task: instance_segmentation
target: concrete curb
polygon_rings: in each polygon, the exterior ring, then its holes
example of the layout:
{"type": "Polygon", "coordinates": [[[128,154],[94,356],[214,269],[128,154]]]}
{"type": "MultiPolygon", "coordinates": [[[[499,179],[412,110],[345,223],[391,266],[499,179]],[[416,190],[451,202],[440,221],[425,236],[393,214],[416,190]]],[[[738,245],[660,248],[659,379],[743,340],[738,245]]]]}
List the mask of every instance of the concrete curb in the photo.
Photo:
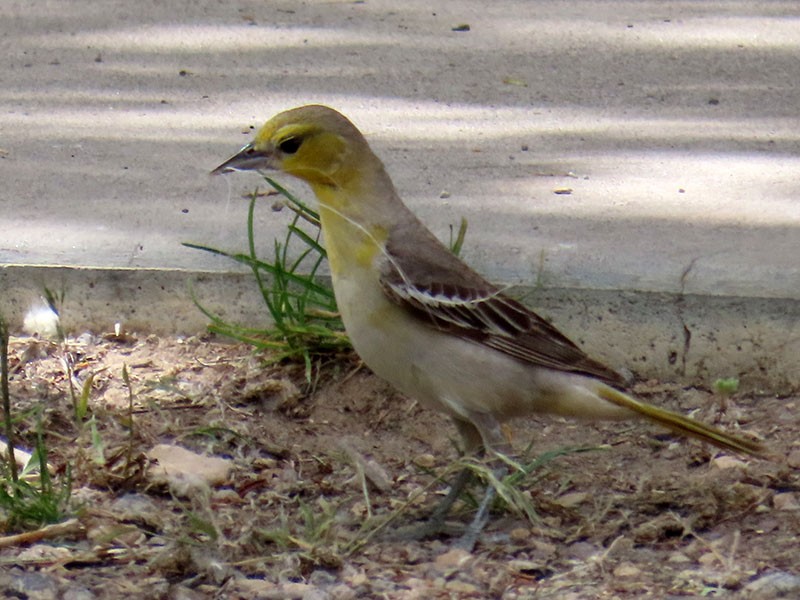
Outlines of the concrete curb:
{"type": "MultiPolygon", "coordinates": [[[[782,394],[800,389],[800,375],[796,358],[800,350],[800,299],[720,296],[574,288],[534,288],[518,286],[509,292],[548,318],[591,355],[621,369],[629,369],[638,376],[698,385],[710,385],[719,377],[738,377],[743,388],[782,394]]],[[[155,269],[90,268],[79,267],[6,265],[0,268],[1,309],[14,331],[20,331],[26,310],[40,297],[45,286],[63,295],[62,324],[69,333],[110,331],[118,321],[126,330],[147,333],[192,335],[204,331],[208,321],[194,303],[193,296],[209,310],[227,320],[256,327],[268,324],[268,317],[251,275],[240,273],[155,269]]]]}

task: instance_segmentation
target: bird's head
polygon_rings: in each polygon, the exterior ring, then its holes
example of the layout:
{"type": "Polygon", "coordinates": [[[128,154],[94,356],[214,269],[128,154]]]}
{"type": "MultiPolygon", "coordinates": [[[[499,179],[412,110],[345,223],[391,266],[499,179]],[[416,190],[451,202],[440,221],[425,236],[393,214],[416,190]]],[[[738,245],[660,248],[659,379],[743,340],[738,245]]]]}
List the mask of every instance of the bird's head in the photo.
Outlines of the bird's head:
{"type": "Polygon", "coordinates": [[[352,184],[366,161],[376,160],[363,136],[347,118],[329,107],[318,105],[309,105],[279,113],[264,124],[251,143],[210,172],[215,175],[235,171],[258,170],[278,170],[297,177],[314,186],[344,188],[352,184]]]}

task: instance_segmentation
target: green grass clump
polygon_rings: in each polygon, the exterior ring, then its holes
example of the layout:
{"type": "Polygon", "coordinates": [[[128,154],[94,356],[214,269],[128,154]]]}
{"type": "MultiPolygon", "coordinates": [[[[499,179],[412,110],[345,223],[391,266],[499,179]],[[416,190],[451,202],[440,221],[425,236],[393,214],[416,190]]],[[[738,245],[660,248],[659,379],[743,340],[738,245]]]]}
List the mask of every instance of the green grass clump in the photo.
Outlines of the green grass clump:
{"type": "Polygon", "coordinates": [[[30,460],[20,474],[16,462],[14,423],[12,419],[9,386],[8,348],[9,340],[9,332],[5,319],[0,314],[0,396],[2,396],[4,431],[6,439],[6,452],[0,464],[0,525],[3,530],[12,530],[36,528],[46,524],[58,522],[64,518],[71,493],[71,481],[69,475],[59,484],[54,482],[48,469],[47,451],[43,438],[41,419],[38,419],[36,448],[30,460]]]}
{"type": "Polygon", "coordinates": [[[724,398],[732,396],[738,392],[739,388],[739,379],[734,377],[730,378],[724,378],[716,379],[713,384],[713,389],[716,394],[724,398]]]}
{"type": "Polygon", "coordinates": [[[49,472],[47,458],[48,454],[43,438],[41,422],[38,429],[36,449],[31,459],[18,477],[14,477],[15,467],[10,467],[10,462],[3,463],[3,467],[0,473],[0,508],[2,512],[3,528],[7,530],[21,530],[36,529],[44,525],[59,522],[66,518],[71,494],[71,479],[68,475],[59,482],[53,480],[49,472]]]}
{"type": "Polygon", "coordinates": [[[327,253],[320,240],[321,232],[318,213],[270,178],[264,179],[284,197],[287,206],[294,214],[282,241],[275,240],[272,259],[262,259],[257,256],[254,225],[254,213],[259,194],[257,190],[250,196],[247,225],[248,251],[239,253],[229,252],[199,244],[183,243],[188,247],[198,249],[229,258],[250,268],[271,319],[271,326],[266,328],[253,328],[227,322],[198,304],[203,313],[211,320],[209,330],[274,352],[275,360],[290,359],[303,359],[309,373],[314,356],[346,351],[351,348],[338,312],[332,288],[320,276],[320,271],[327,258],[327,253]]]}

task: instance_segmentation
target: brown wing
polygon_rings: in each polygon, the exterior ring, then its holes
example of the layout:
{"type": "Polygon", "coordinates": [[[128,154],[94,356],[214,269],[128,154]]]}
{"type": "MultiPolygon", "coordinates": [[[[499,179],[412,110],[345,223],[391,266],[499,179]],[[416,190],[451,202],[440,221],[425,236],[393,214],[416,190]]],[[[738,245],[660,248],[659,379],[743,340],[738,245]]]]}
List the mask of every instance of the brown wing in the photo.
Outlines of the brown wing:
{"type": "Polygon", "coordinates": [[[381,283],[384,291],[391,300],[434,327],[479,343],[527,363],[562,371],[592,376],[614,386],[625,386],[624,378],[617,372],[590,358],[576,345],[553,326],[518,302],[504,295],[454,256],[431,235],[431,239],[421,239],[412,264],[406,270],[398,255],[393,253],[391,239],[387,247],[387,259],[382,272],[381,283]],[[439,248],[429,248],[432,238],[439,248]]]}

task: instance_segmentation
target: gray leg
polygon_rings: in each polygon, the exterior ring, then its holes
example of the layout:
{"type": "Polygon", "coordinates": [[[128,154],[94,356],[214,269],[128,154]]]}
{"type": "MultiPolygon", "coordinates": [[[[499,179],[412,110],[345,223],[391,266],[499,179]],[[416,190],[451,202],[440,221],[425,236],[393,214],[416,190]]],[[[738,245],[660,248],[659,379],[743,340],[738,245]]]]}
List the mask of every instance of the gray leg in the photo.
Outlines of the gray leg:
{"type": "MultiPolygon", "coordinates": [[[[414,526],[395,531],[389,538],[410,539],[422,539],[435,536],[442,533],[447,529],[445,521],[453,506],[466,489],[473,478],[472,470],[465,468],[458,473],[452,482],[446,496],[436,506],[426,521],[418,526],[414,526]]],[[[464,454],[475,454],[482,450],[482,436],[476,427],[469,422],[453,419],[462,439],[464,454]]]]}
{"type": "MultiPolygon", "coordinates": [[[[466,550],[470,552],[473,550],[478,538],[489,519],[491,505],[496,495],[496,488],[490,483],[487,487],[483,498],[474,518],[464,533],[455,544],[456,547],[466,550]]],[[[503,477],[506,473],[506,467],[494,472],[496,476],[503,477]]]]}
{"type": "MultiPolygon", "coordinates": [[[[484,413],[472,415],[471,428],[480,435],[483,446],[492,453],[509,456],[513,453],[510,445],[505,439],[502,433],[499,422],[491,415],[484,413]]],[[[468,551],[472,551],[483,529],[489,520],[491,506],[497,492],[491,481],[487,486],[484,496],[472,521],[460,539],[456,542],[456,546],[468,551]]],[[[498,480],[503,478],[508,472],[508,467],[502,462],[499,467],[493,470],[493,474],[498,480]]]]}
{"type": "MultiPolygon", "coordinates": [[[[454,479],[446,496],[435,508],[428,520],[425,527],[430,531],[425,535],[430,536],[442,532],[445,521],[452,507],[466,489],[473,478],[472,470],[465,468],[454,479]]],[[[466,455],[480,452],[482,448],[482,437],[478,429],[471,422],[453,419],[463,441],[463,453],[466,455]]]]}
{"type": "MultiPolygon", "coordinates": [[[[511,455],[511,448],[504,438],[498,421],[489,414],[475,414],[470,421],[453,419],[462,439],[465,454],[481,454],[486,447],[496,454],[511,455]]],[[[421,539],[445,532],[445,521],[452,507],[465,490],[474,477],[471,469],[465,467],[454,479],[446,496],[436,507],[426,522],[409,530],[396,531],[394,537],[405,539],[421,539]]],[[[494,486],[489,483],[474,518],[455,546],[471,551],[474,547],[482,531],[489,519],[491,506],[496,494],[494,486]]],[[[508,470],[504,463],[493,472],[499,480],[506,475],[508,470]]]]}

